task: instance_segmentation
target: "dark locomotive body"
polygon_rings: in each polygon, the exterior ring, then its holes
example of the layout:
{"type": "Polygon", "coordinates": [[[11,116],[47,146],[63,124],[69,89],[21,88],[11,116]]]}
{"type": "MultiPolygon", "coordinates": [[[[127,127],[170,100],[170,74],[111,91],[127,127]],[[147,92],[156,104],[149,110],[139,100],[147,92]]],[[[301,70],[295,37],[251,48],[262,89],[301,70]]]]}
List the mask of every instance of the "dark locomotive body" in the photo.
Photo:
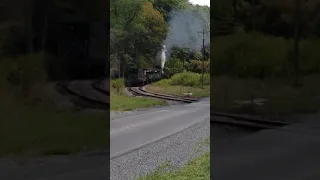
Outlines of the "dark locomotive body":
{"type": "Polygon", "coordinates": [[[161,69],[154,69],[150,68],[146,69],[140,68],[130,68],[132,69],[128,69],[128,70],[125,77],[125,82],[126,86],[130,86],[131,87],[136,86],[140,86],[144,85],[160,80],[162,77],[161,69]]]}

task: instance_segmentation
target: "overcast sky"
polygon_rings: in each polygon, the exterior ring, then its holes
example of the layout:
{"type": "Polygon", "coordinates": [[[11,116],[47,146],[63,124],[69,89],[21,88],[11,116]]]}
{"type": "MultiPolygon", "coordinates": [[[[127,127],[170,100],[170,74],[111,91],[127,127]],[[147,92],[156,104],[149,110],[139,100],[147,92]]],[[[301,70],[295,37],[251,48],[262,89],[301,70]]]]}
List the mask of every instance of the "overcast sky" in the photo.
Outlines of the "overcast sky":
{"type": "Polygon", "coordinates": [[[210,0],[190,0],[191,3],[196,4],[202,5],[206,5],[210,7],[210,0]]]}

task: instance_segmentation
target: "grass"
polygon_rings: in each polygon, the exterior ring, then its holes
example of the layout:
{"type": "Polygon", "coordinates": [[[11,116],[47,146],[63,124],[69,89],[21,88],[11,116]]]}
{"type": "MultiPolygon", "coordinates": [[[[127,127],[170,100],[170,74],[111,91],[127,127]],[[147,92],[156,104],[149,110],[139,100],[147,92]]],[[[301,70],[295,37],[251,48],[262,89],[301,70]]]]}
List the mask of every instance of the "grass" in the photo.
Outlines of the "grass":
{"type": "MultiPolygon", "coordinates": [[[[167,161],[160,165],[155,171],[150,173],[146,176],[138,178],[137,180],[169,180],[173,179],[182,180],[201,180],[210,179],[210,152],[204,152],[204,154],[199,157],[193,159],[187,164],[183,167],[177,170],[167,170],[169,169],[173,169],[174,167],[168,162],[167,161]]],[[[203,141],[198,143],[196,148],[198,152],[199,151],[203,148],[201,147],[206,147],[210,146],[210,136],[203,141]]]]}
{"type": "Polygon", "coordinates": [[[311,75],[303,78],[303,85],[300,87],[294,87],[291,79],[280,78],[274,79],[269,78],[262,81],[255,79],[240,79],[220,76],[218,77],[212,77],[211,100],[211,106],[212,110],[216,110],[230,112],[236,112],[257,114],[266,115],[281,115],[307,113],[316,113],[320,106],[320,85],[317,84],[320,75],[311,75]],[[235,101],[244,101],[253,102],[252,99],[260,99],[258,98],[267,100],[261,106],[253,103],[248,103],[247,105],[237,106],[235,101]]]}
{"type": "Polygon", "coordinates": [[[156,99],[146,98],[135,97],[131,97],[124,95],[120,95],[115,93],[111,93],[110,100],[111,101],[110,106],[110,110],[113,111],[121,111],[132,110],[142,108],[146,108],[154,106],[158,106],[167,105],[166,101],[156,99]]]}
{"type": "Polygon", "coordinates": [[[138,180],[172,180],[170,179],[179,180],[203,180],[210,179],[210,152],[206,152],[206,153],[199,157],[194,159],[182,168],[176,171],[166,172],[165,169],[166,166],[161,166],[154,172],[144,177],[139,178],[138,180]]]}
{"type": "Polygon", "coordinates": [[[146,89],[150,91],[165,94],[167,94],[179,96],[185,96],[185,93],[192,93],[191,97],[206,97],[210,96],[210,78],[209,74],[205,74],[204,77],[204,85],[202,89],[201,84],[201,75],[197,73],[187,72],[182,72],[184,73],[179,73],[174,75],[174,76],[169,79],[165,79],[147,86],[146,89]]]}
{"type": "Polygon", "coordinates": [[[110,110],[113,111],[121,111],[132,110],[142,108],[146,108],[159,105],[167,105],[166,101],[157,99],[147,98],[135,97],[131,97],[127,96],[124,92],[124,88],[125,88],[123,79],[117,79],[115,80],[111,80],[110,85],[111,89],[110,100],[110,110]]]}
{"type": "Polygon", "coordinates": [[[210,96],[210,86],[204,86],[204,88],[203,89],[199,87],[183,86],[176,85],[176,86],[169,85],[165,85],[151,84],[152,85],[147,85],[146,88],[148,91],[165,94],[180,96],[185,96],[184,93],[192,93],[191,97],[206,97],[210,96]]]}

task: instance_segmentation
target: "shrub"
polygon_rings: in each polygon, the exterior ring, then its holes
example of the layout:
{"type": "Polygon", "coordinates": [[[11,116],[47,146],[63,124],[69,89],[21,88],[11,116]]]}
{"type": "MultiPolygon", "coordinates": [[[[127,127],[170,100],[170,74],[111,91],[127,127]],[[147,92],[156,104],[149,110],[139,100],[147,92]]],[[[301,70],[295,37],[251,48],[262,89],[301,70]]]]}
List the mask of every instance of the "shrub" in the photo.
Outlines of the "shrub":
{"type": "Polygon", "coordinates": [[[122,78],[118,78],[120,79],[112,79],[110,82],[111,91],[112,91],[118,94],[121,94],[123,89],[125,88],[124,79],[122,78]]]}
{"type": "Polygon", "coordinates": [[[166,62],[164,71],[167,76],[170,77],[174,74],[183,72],[185,70],[183,64],[183,63],[180,59],[176,58],[171,58],[170,60],[166,62]]]}
{"type": "Polygon", "coordinates": [[[210,61],[193,60],[192,60],[189,65],[188,70],[192,72],[198,73],[202,73],[202,69],[204,66],[204,72],[206,72],[210,71],[210,61]]]}
{"type": "MultiPolygon", "coordinates": [[[[170,81],[170,85],[174,85],[189,86],[197,86],[201,85],[201,74],[190,72],[182,72],[184,73],[175,74],[175,75],[171,77],[170,81]]],[[[204,85],[210,85],[210,75],[208,74],[204,74],[204,85]]]]}

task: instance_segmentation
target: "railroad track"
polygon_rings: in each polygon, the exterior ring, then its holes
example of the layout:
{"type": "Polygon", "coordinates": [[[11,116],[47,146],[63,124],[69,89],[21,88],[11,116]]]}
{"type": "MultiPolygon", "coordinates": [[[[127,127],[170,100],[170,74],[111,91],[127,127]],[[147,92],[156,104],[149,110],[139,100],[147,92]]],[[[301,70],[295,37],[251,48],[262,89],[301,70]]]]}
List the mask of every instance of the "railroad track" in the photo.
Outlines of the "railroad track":
{"type": "Polygon", "coordinates": [[[162,96],[170,97],[177,98],[181,98],[193,101],[198,101],[198,99],[196,98],[185,97],[177,96],[170,95],[158,93],[153,92],[149,91],[147,91],[144,87],[140,87],[139,89],[144,92],[151,94],[162,96]]]}
{"type": "Polygon", "coordinates": [[[129,87],[128,90],[134,94],[137,95],[145,96],[150,97],[166,100],[182,102],[187,103],[197,102],[198,100],[199,99],[191,98],[180,97],[169,95],[168,95],[157,93],[150,92],[145,90],[141,87],[129,87]]]}
{"type": "Polygon", "coordinates": [[[210,115],[210,123],[213,124],[221,124],[235,126],[247,128],[256,129],[272,129],[284,126],[289,125],[289,123],[278,121],[269,120],[257,117],[240,115],[221,113],[215,112],[211,112],[210,115]]]}

